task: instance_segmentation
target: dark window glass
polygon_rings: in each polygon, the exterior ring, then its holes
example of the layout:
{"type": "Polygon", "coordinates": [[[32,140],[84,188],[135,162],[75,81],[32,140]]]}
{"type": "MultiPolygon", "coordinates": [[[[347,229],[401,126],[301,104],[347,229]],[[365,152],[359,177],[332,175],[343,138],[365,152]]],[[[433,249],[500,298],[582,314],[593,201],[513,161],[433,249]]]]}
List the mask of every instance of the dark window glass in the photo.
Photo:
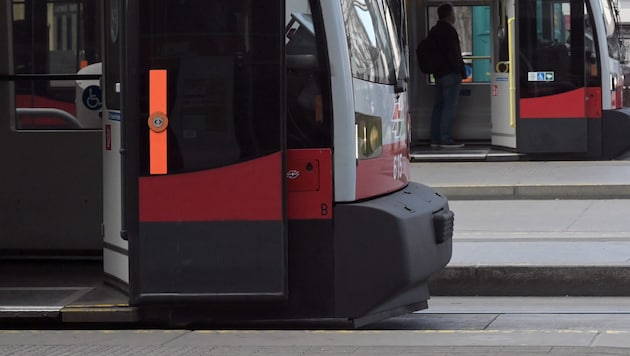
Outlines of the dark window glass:
{"type": "Polygon", "coordinates": [[[98,129],[102,126],[98,113],[100,109],[99,85],[100,67],[100,39],[101,19],[99,2],[90,0],[14,0],[12,8],[13,30],[13,58],[15,79],[16,129],[75,129],[79,128],[98,129]],[[85,97],[83,95],[87,87],[93,87],[85,97]]]}
{"type": "Polygon", "coordinates": [[[141,141],[142,163],[141,174],[148,174],[148,130],[146,120],[148,116],[148,70],[153,69],[164,69],[168,71],[167,108],[169,120],[168,133],[168,168],[170,173],[193,171],[223,166],[277,152],[282,148],[284,104],[283,46],[284,20],[283,1],[266,1],[263,7],[259,1],[241,0],[182,0],[160,1],[146,0],[141,3],[137,29],[140,43],[137,49],[140,57],[137,81],[140,107],[140,132],[145,135],[141,141]]]}
{"type": "Polygon", "coordinates": [[[584,71],[585,73],[585,85],[589,87],[601,87],[601,74],[599,69],[601,66],[601,58],[600,53],[597,49],[599,45],[597,39],[595,28],[594,20],[589,6],[585,6],[584,14],[584,43],[585,65],[584,71]]]}
{"type": "Polygon", "coordinates": [[[321,18],[318,7],[312,12],[287,14],[288,22],[286,28],[286,56],[287,88],[286,92],[287,102],[287,148],[295,148],[332,147],[332,115],[330,108],[329,73],[327,67],[326,49],[324,45],[321,18]]]}
{"type": "Polygon", "coordinates": [[[519,26],[520,96],[524,98],[551,95],[566,92],[585,86],[585,60],[588,55],[585,50],[585,26],[589,20],[585,13],[585,4],[581,1],[565,1],[537,0],[519,2],[520,21],[519,26]]]}

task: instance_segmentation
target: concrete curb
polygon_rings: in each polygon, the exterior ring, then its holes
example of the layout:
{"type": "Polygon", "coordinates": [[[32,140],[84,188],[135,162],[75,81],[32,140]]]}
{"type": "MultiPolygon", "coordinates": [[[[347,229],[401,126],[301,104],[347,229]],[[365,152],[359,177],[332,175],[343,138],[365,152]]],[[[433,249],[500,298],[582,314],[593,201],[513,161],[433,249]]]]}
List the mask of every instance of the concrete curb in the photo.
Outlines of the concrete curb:
{"type": "Polygon", "coordinates": [[[630,266],[465,266],[463,267],[449,267],[431,277],[429,283],[430,293],[434,296],[630,296],[630,266]]]}
{"type": "Polygon", "coordinates": [[[595,199],[630,199],[630,186],[626,185],[607,185],[594,184],[590,185],[492,185],[444,186],[432,186],[432,188],[444,195],[450,200],[541,200],[564,199],[580,199],[584,200],[595,199]]]}

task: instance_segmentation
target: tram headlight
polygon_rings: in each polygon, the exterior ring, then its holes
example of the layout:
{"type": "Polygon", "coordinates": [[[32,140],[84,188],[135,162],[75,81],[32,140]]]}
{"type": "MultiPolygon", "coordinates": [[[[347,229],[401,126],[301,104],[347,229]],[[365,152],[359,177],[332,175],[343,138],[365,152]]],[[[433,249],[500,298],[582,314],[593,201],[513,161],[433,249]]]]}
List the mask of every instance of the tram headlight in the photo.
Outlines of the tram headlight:
{"type": "Polygon", "coordinates": [[[611,73],[610,76],[610,81],[611,87],[610,91],[614,91],[617,89],[618,83],[618,78],[616,73],[611,73]]]}
{"type": "Polygon", "coordinates": [[[379,117],[356,113],[355,118],[357,141],[357,159],[367,159],[377,157],[382,154],[382,119],[379,117]]]}

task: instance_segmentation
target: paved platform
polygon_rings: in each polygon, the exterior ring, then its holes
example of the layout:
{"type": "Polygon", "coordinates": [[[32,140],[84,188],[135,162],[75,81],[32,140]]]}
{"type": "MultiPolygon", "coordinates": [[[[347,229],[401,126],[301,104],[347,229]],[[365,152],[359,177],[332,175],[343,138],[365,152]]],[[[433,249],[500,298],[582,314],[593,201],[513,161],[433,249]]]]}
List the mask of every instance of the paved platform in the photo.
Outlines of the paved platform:
{"type": "Polygon", "coordinates": [[[558,295],[601,296],[630,295],[630,160],[621,159],[612,161],[538,162],[432,162],[412,163],[411,172],[412,180],[424,183],[446,195],[455,214],[455,227],[453,257],[447,269],[432,280],[431,289],[433,295],[558,295]]]}
{"type": "Polygon", "coordinates": [[[493,199],[606,199],[630,199],[630,159],[609,161],[552,161],[536,162],[532,161],[480,162],[420,162],[411,164],[411,179],[428,185],[445,194],[450,199],[488,200],[493,199]]]}

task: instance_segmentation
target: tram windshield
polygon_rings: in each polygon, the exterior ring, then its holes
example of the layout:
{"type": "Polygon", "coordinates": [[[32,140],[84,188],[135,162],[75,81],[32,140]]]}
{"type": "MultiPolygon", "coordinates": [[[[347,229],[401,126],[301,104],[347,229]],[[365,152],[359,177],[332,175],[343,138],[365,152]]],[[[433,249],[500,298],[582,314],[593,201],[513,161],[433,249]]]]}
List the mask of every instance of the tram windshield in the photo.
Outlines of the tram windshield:
{"type": "Polygon", "coordinates": [[[615,59],[622,59],[623,54],[620,50],[621,37],[620,28],[616,14],[616,10],[610,0],[605,0],[602,2],[603,7],[603,11],[608,48],[609,56],[615,59]]]}
{"type": "Polygon", "coordinates": [[[520,20],[519,35],[520,89],[522,98],[551,95],[566,92],[584,87],[588,83],[596,82],[598,75],[597,70],[593,70],[592,64],[597,65],[597,53],[595,46],[592,20],[590,10],[582,1],[574,1],[536,0],[536,1],[519,1],[520,20]]]}
{"type": "Polygon", "coordinates": [[[350,0],[342,2],[344,21],[346,28],[351,61],[351,66],[353,77],[377,83],[393,85],[397,83],[397,73],[400,65],[404,38],[398,35],[401,31],[401,16],[394,17],[392,9],[397,9],[396,13],[401,14],[399,1],[387,0],[350,0]]]}

